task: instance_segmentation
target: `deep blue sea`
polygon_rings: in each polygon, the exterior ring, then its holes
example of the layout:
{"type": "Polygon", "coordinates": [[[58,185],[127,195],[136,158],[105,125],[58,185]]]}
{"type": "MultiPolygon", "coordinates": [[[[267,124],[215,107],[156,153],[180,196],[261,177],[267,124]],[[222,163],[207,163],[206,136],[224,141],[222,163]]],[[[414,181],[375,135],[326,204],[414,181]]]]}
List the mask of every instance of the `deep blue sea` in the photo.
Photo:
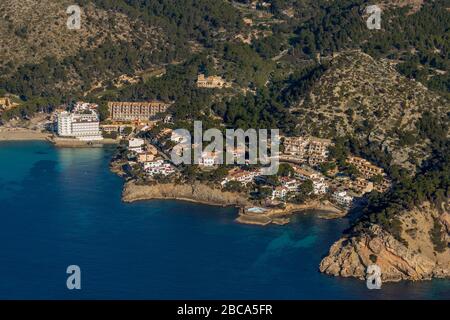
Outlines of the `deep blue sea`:
{"type": "Polygon", "coordinates": [[[235,209],[214,207],[174,201],[151,201],[128,204],[121,203],[122,179],[109,171],[108,165],[113,149],[57,149],[44,142],[0,142],[0,299],[450,299],[450,281],[439,280],[419,283],[384,284],[381,290],[370,291],[362,281],[331,277],[318,272],[318,263],[349,223],[348,219],[330,220],[316,219],[313,214],[298,215],[291,225],[262,227],[242,225],[234,222],[237,213],[235,209]],[[66,286],[66,267],[77,264],[81,269],[81,290],[68,290],[66,286]]]}

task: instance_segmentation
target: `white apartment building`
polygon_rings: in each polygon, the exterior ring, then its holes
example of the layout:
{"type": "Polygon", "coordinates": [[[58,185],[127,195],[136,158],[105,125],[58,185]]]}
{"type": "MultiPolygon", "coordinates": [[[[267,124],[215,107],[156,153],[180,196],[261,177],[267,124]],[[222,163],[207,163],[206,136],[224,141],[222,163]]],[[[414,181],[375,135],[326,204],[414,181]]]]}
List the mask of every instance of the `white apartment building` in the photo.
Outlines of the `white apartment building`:
{"type": "Polygon", "coordinates": [[[103,138],[100,131],[99,124],[99,120],[98,116],[95,112],[85,113],[70,113],[65,111],[58,114],[57,119],[57,127],[58,135],[62,137],[71,137],[76,138],[83,141],[95,141],[102,140],[103,138]]]}
{"type": "Polygon", "coordinates": [[[229,174],[221,183],[222,186],[225,186],[228,182],[235,181],[239,182],[245,185],[249,184],[249,183],[253,182],[254,178],[259,174],[259,171],[250,171],[242,170],[238,169],[240,170],[235,170],[229,173],[229,174]]]}
{"type": "Polygon", "coordinates": [[[289,190],[287,187],[279,186],[275,188],[274,188],[272,192],[272,196],[271,199],[272,201],[276,199],[285,199],[289,191],[289,190]]]}
{"type": "Polygon", "coordinates": [[[145,146],[145,142],[143,139],[137,138],[133,138],[129,140],[128,141],[128,150],[133,151],[139,154],[144,152],[143,147],[145,146]]]}
{"type": "Polygon", "coordinates": [[[158,161],[148,162],[144,163],[144,169],[148,175],[152,176],[157,175],[162,175],[167,176],[174,173],[175,169],[168,163],[163,161],[164,160],[156,160],[158,161]]]}
{"type": "Polygon", "coordinates": [[[347,193],[347,191],[336,191],[332,196],[335,201],[340,205],[344,207],[351,207],[352,203],[354,198],[347,193]]]}
{"type": "Polygon", "coordinates": [[[300,185],[300,183],[298,180],[289,178],[280,178],[282,186],[288,189],[288,191],[293,192],[297,191],[300,185]]]}
{"type": "Polygon", "coordinates": [[[62,112],[57,114],[57,127],[58,135],[61,136],[71,136],[72,134],[72,118],[70,113],[68,112],[62,112]]]}
{"type": "Polygon", "coordinates": [[[313,181],[314,194],[319,195],[326,194],[328,190],[328,184],[323,181],[313,181]]]}

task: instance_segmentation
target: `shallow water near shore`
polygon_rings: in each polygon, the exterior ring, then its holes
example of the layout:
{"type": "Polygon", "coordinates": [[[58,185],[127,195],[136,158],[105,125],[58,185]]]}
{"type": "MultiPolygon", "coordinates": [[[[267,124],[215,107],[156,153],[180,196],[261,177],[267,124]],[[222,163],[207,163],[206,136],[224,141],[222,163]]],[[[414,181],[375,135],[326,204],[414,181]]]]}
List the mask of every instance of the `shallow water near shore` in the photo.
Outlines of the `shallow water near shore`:
{"type": "Polygon", "coordinates": [[[330,277],[318,272],[318,265],[330,246],[349,225],[349,218],[333,220],[317,219],[313,213],[296,215],[290,225],[260,227],[234,223],[238,210],[176,201],[149,201],[126,204],[121,202],[122,180],[109,171],[108,165],[113,149],[109,148],[81,149],[58,149],[45,142],[0,142],[0,241],[1,245],[0,264],[0,299],[261,299],[450,299],[450,281],[443,280],[415,283],[384,284],[381,290],[369,291],[363,281],[330,277]],[[66,287],[66,267],[74,264],[81,267],[81,290],[69,291],[66,287]]]}

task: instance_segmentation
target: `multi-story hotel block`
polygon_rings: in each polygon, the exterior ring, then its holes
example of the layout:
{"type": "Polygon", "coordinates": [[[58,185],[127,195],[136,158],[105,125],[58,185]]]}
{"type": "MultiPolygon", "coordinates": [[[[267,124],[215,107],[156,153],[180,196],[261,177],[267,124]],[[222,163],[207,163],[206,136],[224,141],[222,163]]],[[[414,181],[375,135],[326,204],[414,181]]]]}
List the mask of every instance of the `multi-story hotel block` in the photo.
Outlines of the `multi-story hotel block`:
{"type": "Polygon", "coordinates": [[[147,102],[108,102],[108,108],[111,119],[115,121],[149,121],[159,114],[166,112],[170,105],[161,101],[151,101],[147,102]]]}
{"type": "Polygon", "coordinates": [[[301,137],[286,137],[284,140],[284,154],[288,155],[292,157],[296,160],[300,162],[308,162],[308,165],[315,166],[328,160],[328,148],[332,145],[332,141],[328,139],[322,139],[314,137],[301,137]]]}
{"type": "Polygon", "coordinates": [[[309,139],[302,137],[285,137],[284,140],[284,153],[290,155],[304,157],[305,154],[306,156],[306,151],[309,143],[309,139]]]}
{"type": "Polygon", "coordinates": [[[80,140],[87,141],[103,140],[100,130],[99,125],[99,118],[96,112],[84,113],[70,113],[65,111],[61,112],[57,115],[57,127],[58,135],[62,137],[72,137],[80,140]]]}
{"type": "Polygon", "coordinates": [[[340,205],[344,207],[349,208],[351,207],[354,199],[355,198],[346,191],[340,190],[338,190],[332,194],[332,199],[340,205]]]}
{"type": "Polygon", "coordinates": [[[347,162],[350,164],[354,165],[362,175],[366,178],[370,178],[377,175],[384,176],[385,174],[383,169],[376,166],[371,163],[365,159],[359,157],[353,156],[351,156],[347,158],[347,162]]]}
{"type": "Polygon", "coordinates": [[[370,192],[374,189],[374,185],[373,182],[371,182],[363,178],[359,177],[358,177],[353,181],[351,181],[351,189],[352,189],[357,193],[362,196],[363,195],[370,192]]]}
{"type": "Polygon", "coordinates": [[[378,192],[383,193],[387,191],[391,186],[391,181],[389,179],[385,178],[382,179],[381,183],[374,184],[374,189],[378,192]]]}
{"type": "Polygon", "coordinates": [[[328,139],[324,139],[312,137],[310,139],[309,137],[308,154],[308,161],[309,165],[314,166],[315,166],[328,160],[329,151],[328,153],[328,148],[332,145],[332,141],[328,139]]]}

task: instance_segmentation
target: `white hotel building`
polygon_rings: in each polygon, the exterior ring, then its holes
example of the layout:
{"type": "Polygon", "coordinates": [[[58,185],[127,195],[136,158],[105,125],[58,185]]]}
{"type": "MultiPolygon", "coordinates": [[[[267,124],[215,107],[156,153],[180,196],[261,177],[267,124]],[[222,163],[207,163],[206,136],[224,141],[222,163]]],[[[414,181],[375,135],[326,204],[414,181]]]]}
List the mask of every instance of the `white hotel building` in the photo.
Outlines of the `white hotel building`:
{"type": "Polygon", "coordinates": [[[100,131],[99,124],[99,118],[97,114],[93,111],[90,113],[70,113],[65,111],[58,114],[57,121],[58,135],[62,137],[71,137],[76,138],[83,141],[95,141],[102,140],[103,138],[100,131]]]}

